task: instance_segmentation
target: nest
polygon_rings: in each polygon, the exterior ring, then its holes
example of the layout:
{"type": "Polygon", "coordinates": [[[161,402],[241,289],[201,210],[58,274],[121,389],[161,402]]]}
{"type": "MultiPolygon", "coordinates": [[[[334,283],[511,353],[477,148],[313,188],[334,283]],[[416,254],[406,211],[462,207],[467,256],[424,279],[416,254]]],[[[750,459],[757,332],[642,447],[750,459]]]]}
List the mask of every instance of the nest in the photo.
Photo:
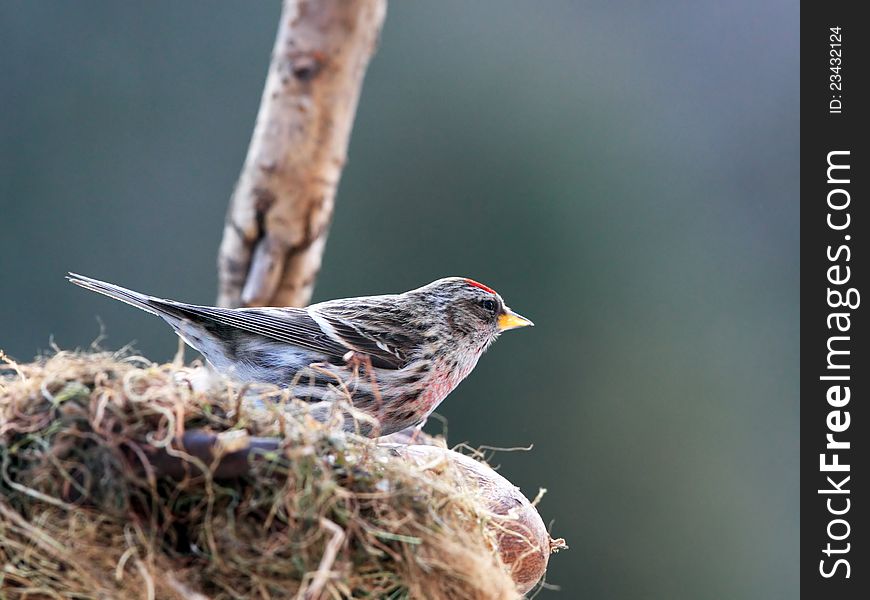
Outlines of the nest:
{"type": "Polygon", "coordinates": [[[196,383],[198,370],[178,364],[155,365],[139,357],[61,352],[31,364],[19,365],[7,360],[0,371],[0,524],[0,588],[10,597],[49,598],[391,598],[465,599],[516,598],[519,591],[497,550],[497,537],[485,498],[461,481],[463,475],[449,465],[425,467],[372,440],[345,433],[286,410],[291,401],[276,390],[258,390],[259,397],[272,394],[268,401],[249,406],[244,392],[223,381],[204,388],[196,383]],[[238,472],[221,472],[215,465],[243,445],[247,450],[238,472]],[[190,450],[190,432],[208,436],[212,461],[190,450]],[[273,440],[271,445],[250,444],[253,438],[273,440]]]}

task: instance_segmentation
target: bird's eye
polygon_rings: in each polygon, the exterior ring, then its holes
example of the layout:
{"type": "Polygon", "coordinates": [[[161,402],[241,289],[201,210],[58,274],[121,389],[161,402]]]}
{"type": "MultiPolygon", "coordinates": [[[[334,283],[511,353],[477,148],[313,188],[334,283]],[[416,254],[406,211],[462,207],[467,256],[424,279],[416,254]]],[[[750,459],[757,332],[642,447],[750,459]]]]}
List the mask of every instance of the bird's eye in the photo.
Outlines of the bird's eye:
{"type": "Polygon", "coordinates": [[[494,312],[496,308],[496,304],[494,300],[488,299],[486,299],[481,302],[481,306],[486,310],[490,312],[494,312]]]}

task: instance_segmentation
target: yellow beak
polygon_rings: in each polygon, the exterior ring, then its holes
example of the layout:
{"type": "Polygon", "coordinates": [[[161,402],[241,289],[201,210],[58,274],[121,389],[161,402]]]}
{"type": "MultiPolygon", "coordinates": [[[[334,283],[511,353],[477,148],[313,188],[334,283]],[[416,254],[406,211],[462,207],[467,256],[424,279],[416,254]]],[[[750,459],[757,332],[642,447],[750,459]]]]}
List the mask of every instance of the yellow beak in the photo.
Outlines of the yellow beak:
{"type": "Polygon", "coordinates": [[[505,312],[498,317],[498,326],[501,331],[528,326],[532,326],[535,324],[528,319],[518,314],[507,308],[505,308],[505,312]]]}

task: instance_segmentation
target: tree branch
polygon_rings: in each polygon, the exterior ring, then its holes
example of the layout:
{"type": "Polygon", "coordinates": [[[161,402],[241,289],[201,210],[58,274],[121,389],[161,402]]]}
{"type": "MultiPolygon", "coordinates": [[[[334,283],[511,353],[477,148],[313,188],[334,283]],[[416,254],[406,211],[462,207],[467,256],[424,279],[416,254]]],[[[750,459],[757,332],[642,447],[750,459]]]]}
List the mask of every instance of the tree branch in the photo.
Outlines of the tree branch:
{"type": "Polygon", "coordinates": [[[230,203],[218,257],[219,283],[218,305],[231,307],[272,305],[301,306],[309,302],[320,264],[333,211],[335,195],[346,156],[349,137],[366,68],[374,51],[386,11],[386,0],[285,0],[262,99],[248,153],[230,203]]]}

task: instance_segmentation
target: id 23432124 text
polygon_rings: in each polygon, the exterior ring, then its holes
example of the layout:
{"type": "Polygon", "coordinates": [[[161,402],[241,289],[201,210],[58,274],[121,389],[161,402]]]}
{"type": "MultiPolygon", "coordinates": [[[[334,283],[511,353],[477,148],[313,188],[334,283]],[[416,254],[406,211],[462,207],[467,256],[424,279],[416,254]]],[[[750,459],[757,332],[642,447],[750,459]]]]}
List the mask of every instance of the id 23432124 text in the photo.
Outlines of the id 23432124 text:
{"type": "Polygon", "coordinates": [[[843,75],[841,72],[843,68],[843,28],[839,26],[829,27],[829,89],[831,93],[831,97],[828,108],[830,114],[841,114],[843,109],[843,104],[844,100],[843,93],[844,88],[843,83],[843,75]]]}

